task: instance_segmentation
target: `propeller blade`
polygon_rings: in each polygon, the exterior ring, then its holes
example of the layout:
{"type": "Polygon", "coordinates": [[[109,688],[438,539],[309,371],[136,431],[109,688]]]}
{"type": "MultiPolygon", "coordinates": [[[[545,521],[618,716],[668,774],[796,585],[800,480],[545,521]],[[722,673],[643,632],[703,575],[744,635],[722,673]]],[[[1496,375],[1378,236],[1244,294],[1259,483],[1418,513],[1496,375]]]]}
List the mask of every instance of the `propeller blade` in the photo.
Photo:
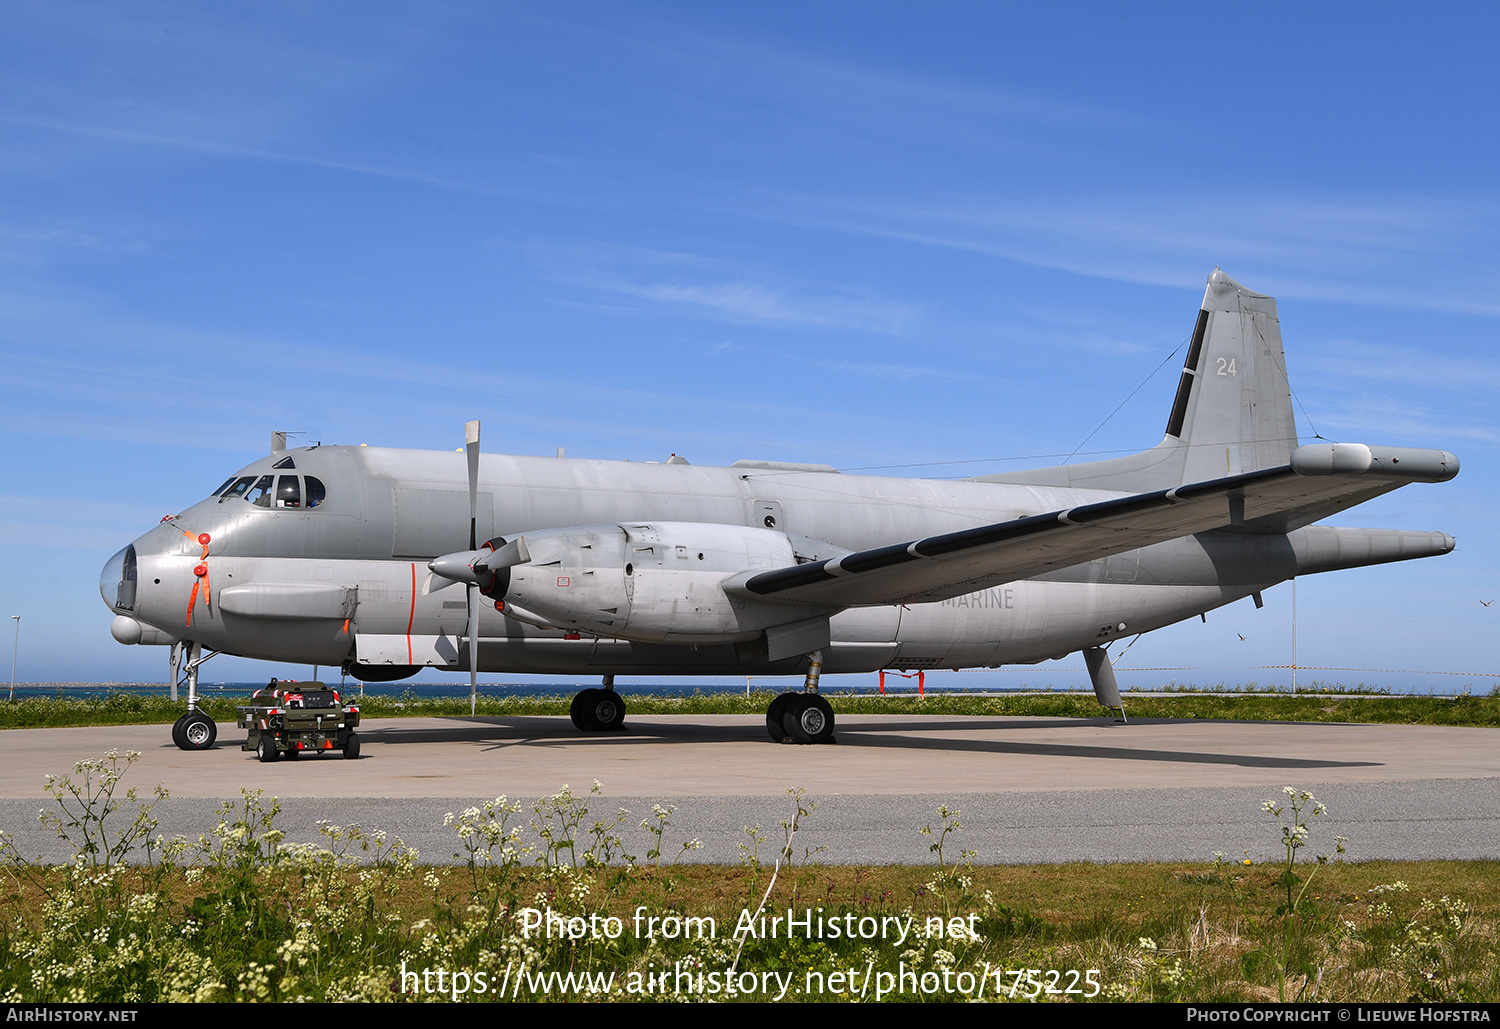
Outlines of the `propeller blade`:
{"type": "Polygon", "coordinates": [[[477,494],[480,447],[480,422],[475,420],[467,423],[465,428],[470,510],[469,550],[477,550],[477,494]]]}
{"type": "Polygon", "coordinates": [[[469,654],[471,689],[471,716],[475,714],[477,701],[477,666],[478,644],[478,589],[476,585],[469,585],[467,589],[469,654]]]}
{"type": "Polygon", "coordinates": [[[454,585],[459,581],[439,574],[431,570],[425,581],[421,592],[421,596],[426,596],[454,585]]]}
{"type": "Polygon", "coordinates": [[[474,570],[483,569],[490,572],[530,562],[531,558],[524,536],[512,540],[494,551],[486,553],[473,563],[474,570]]]}

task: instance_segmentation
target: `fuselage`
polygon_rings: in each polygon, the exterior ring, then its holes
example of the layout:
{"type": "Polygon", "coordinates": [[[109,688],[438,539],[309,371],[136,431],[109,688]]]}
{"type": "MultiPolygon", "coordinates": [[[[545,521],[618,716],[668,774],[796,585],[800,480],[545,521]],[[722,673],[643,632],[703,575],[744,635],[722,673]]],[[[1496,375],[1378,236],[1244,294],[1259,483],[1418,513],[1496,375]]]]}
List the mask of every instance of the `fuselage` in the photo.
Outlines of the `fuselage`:
{"type": "MultiPolygon", "coordinates": [[[[269,660],[349,666],[370,674],[374,659],[359,640],[407,638],[407,667],[387,654],[378,661],[408,675],[420,664],[466,671],[465,648],[438,643],[464,636],[467,616],[463,589],[428,590],[428,561],[469,547],[469,497],[464,454],[361,447],[323,446],[274,453],[242,470],[210,497],[144,534],[107,564],[100,591],[117,616],[115,634],[125,642],[193,641],[215,651],[269,660]]],[[[1114,498],[1112,491],[985,482],[870,477],[761,464],[726,467],[484,455],[479,467],[478,540],[570,526],[657,522],[750,526],[788,534],[812,557],[819,545],[861,550],[1114,498]]],[[[1350,531],[1312,526],[1283,535],[1217,531],[1198,534],[936,603],[847,609],[833,614],[825,672],[974,667],[1036,662],[1167,625],[1253,594],[1301,572],[1349,566],[1329,557],[1350,531]]],[[[485,671],[573,674],[793,674],[806,665],[801,657],[772,662],[735,643],[651,643],[539,628],[483,604],[479,621],[479,667],[485,671]]]]}

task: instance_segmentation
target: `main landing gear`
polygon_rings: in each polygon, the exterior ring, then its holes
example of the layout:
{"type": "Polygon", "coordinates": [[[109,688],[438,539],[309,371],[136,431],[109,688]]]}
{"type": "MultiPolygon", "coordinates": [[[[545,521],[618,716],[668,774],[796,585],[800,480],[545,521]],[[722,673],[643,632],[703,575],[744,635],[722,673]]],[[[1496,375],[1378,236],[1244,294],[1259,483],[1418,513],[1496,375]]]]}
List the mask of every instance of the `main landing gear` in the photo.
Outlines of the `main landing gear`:
{"type": "Polygon", "coordinates": [[[624,700],[614,689],[614,675],[603,676],[603,688],[591,688],[580,691],[571,702],[570,715],[575,726],[582,731],[622,731],[626,708],[624,700]]]}
{"type": "Polygon", "coordinates": [[[823,654],[820,649],[808,655],[809,665],[802,693],[788,692],[775,697],[767,710],[767,730],[774,742],[782,743],[817,744],[834,742],[834,714],[828,702],[817,693],[823,654]]]}
{"type": "Polygon", "coordinates": [[[214,656],[217,652],[203,653],[201,645],[187,641],[174,644],[171,649],[171,699],[176,701],[179,682],[179,671],[186,657],[187,712],[177,720],[172,729],[172,738],[175,745],[181,750],[206,750],[214,745],[217,735],[216,723],[197,707],[198,670],[200,665],[214,656]]]}

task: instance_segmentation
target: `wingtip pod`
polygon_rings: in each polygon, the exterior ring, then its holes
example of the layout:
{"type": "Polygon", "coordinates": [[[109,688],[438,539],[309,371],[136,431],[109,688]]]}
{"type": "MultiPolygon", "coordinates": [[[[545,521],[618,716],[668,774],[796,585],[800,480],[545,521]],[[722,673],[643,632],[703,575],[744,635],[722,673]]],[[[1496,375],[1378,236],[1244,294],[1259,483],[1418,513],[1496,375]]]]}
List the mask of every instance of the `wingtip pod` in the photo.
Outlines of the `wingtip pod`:
{"type": "Polygon", "coordinates": [[[1373,447],[1362,444],[1338,443],[1321,443],[1299,446],[1291,455],[1291,467],[1301,475],[1364,474],[1405,479],[1409,481],[1442,482],[1451,480],[1459,473],[1459,460],[1453,453],[1443,450],[1390,447],[1373,447]]]}

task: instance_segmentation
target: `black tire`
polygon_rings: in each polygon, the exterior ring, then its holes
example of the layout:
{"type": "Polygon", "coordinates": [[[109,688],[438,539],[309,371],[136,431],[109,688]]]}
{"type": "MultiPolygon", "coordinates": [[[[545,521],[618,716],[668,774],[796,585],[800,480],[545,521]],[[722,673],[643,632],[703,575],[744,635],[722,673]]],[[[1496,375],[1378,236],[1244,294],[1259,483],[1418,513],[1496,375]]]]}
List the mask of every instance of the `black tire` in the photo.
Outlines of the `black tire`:
{"type": "Polygon", "coordinates": [[[279,759],[280,753],[276,748],[274,739],[268,734],[261,734],[257,746],[257,757],[263,763],[270,763],[279,759]]]}
{"type": "Polygon", "coordinates": [[[595,695],[604,691],[594,688],[590,688],[581,691],[574,697],[570,707],[570,717],[576,728],[581,731],[589,731],[595,728],[592,721],[591,712],[594,703],[595,695]]]}
{"type": "Polygon", "coordinates": [[[788,692],[780,694],[773,699],[768,708],[767,715],[767,730],[774,742],[781,743],[788,741],[788,735],[783,725],[783,716],[789,703],[799,695],[795,693],[788,692]]]}
{"type": "Polygon", "coordinates": [[[783,714],[783,726],[788,736],[800,744],[820,744],[829,742],[833,739],[834,717],[831,707],[821,696],[814,694],[793,694],[794,699],[787,707],[783,714]]]}
{"type": "Polygon", "coordinates": [[[179,749],[186,750],[191,749],[188,745],[182,730],[185,722],[189,719],[189,714],[184,714],[177,719],[172,728],[171,733],[173,742],[179,749]]]}
{"type": "MultiPolygon", "coordinates": [[[[192,712],[180,721],[182,742],[178,745],[185,750],[205,750],[211,748],[216,740],[217,732],[216,723],[208,716],[201,712],[192,712]]],[[[174,727],[174,734],[178,731],[174,727]]]]}
{"type": "Polygon", "coordinates": [[[587,709],[593,728],[597,731],[617,731],[622,728],[627,708],[622,697],[613,690],[598,689],[594,691],[595,695],[587,709]]]}
{"type": "Polygon", "coordinates": [[[350,732],[344,744],[343,751],[344,758],[348,760],[354,760],[360,758],[360,740],[356,733],[350,732]]]}

